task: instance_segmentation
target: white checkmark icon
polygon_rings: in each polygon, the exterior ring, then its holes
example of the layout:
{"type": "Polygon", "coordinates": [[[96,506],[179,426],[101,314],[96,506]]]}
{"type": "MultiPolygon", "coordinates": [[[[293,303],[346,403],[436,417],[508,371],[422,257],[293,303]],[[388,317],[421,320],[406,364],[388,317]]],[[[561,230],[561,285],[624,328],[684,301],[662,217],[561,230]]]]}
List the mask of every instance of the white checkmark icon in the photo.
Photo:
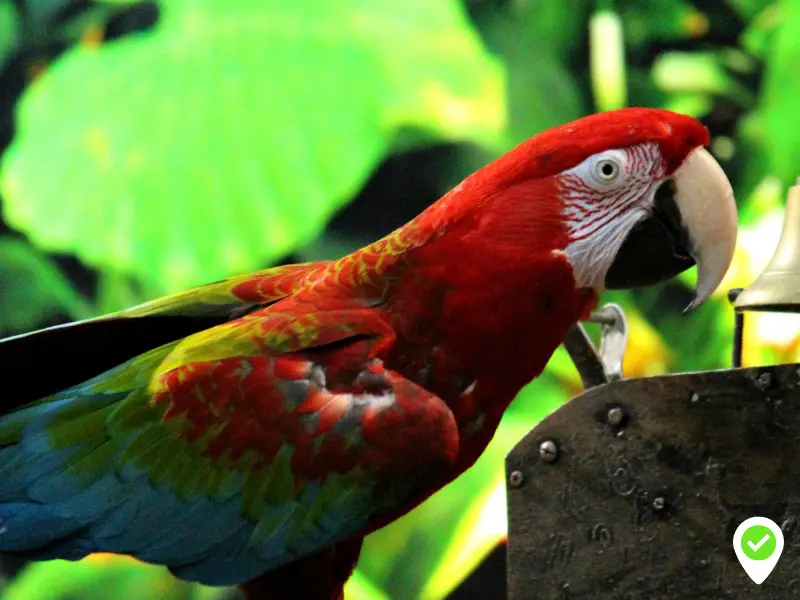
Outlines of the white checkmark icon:
{"type": "Polygon", "coordinates": [[[777,565],[784,549],[784,536],[780,526],[775,522],[765,517],[756,516],[746,519],[738,525],[733,537],[733,549],[742,567],[754,584],[759,585],[764,582],[777,565]]]}
{"type": "Polygon", "coordinates": [[[765,534],[760,541],[756,544],[749,540],[747,542],[748,545],[754,552],[759,550],[770,538],[769,534],[765,534]]]}

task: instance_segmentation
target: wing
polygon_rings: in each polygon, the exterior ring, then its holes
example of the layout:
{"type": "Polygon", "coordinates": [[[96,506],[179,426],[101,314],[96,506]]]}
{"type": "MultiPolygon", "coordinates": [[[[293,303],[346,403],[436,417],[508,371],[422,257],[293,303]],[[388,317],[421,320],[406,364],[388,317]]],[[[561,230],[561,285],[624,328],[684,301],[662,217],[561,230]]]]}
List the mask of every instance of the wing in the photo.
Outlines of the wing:
{"type": "Polygon", "coordinates": [[[89,379],[149,350],[219,324],[285,297],[300,287],[307,278],[324,269],[328,263],[321,262],[279,267],[229,279],[163,298],[107,316],[68,324],[0,340],[0,364],[15,366],[3,372],[3,401],[0,405],[0,414],[89,379]]]}
{"type": "Polygon", "coordinates": [[[238,316],[254,307],[272,303],[291,294],[299,288],[307,278],[326,269],[331,263],[323,261],[281,266],[231,278],[154,300],[135,307],[123,310],[110,316],[126,318],[139,318],[151,316],[216,316],[228,319],[238,316]]]}
{"type": "Polygon", "coordinates": [[[157,349],[88,382],[6,416],[0,423],[0,552],[21,552],[33,558],[78,558],[95,551],[123,553],[170,567],[179,577],[214,585],[239,583],[360,532],[376,517],[397,509],[427,491],[457,456],[458,436],[454,418],[442,400],[383,366],[377,355],[391,343],[391,331],[375,309],[346,307],[302,312],[291,297],[274,306],[157,349]]]}

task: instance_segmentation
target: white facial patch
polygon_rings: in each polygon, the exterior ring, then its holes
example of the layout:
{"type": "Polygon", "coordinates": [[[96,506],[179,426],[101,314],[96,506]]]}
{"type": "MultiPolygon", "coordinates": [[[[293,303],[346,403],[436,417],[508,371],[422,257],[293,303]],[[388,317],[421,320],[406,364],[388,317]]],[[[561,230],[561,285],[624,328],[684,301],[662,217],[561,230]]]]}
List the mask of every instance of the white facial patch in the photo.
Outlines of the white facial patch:
{"type": "Polygon", "coordinates": [[[663,182],[665,169],[658,146],[654,142],[601,152],[589,157],[575,167],[563,172],[559,179],[559,185],[565,204],[563,214],[567,222],[569,241],[565,253],[572,266],[577,286],[602,290],[607,272],[626,237],[636,223],[646,217],[652,207],[655,190],[663,182]]]}

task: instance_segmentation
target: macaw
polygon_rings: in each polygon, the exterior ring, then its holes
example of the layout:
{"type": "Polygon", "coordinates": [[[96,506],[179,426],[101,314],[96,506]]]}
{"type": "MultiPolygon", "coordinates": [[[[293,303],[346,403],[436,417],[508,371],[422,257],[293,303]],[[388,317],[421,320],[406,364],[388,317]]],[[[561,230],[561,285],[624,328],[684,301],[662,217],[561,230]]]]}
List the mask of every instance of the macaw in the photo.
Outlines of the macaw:
{"type": "Polygon", "coordinates": [[[95,552],[121,553],[168,567],[179,578],[215,586],[239,584],[264,598],[340,599],[366,535],[409,511],[472,465],[490,442],[505,410],[523,386],[539,375],[570,327],[590,315],[601,291],[663,282],[697,263],[698,277],[693,308],[717,289],[732,259],[738,227],[731,183],[706,149],[710,134],[697,120],[664,110],[632,108],[592,115],[537,134],[466,179],[407,224],[382,239],[337,260],[277,267],[215,283],[105,316],[10,338],[0,343],[5,406],[0,422],[0,551],[35,559],[78,559],[95,552]]]}

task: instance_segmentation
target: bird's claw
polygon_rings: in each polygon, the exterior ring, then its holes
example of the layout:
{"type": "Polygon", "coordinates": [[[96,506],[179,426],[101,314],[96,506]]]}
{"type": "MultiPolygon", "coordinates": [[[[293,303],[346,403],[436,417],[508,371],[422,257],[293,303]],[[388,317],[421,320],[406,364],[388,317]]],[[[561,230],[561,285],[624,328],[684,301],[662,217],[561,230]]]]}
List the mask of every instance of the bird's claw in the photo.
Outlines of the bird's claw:
{"type": "Polygon", "coordinates": [[[623,360],[628,338],[628,329],[626,317],[621,307],[616,304],[607,304],[592,314],[587,321],[601,324],[601,336],[599,349],[597,349],[582,324],[578,323],[571,328],[565,337],[564,344],[583,381],[584,387],[588,388],[621,379],[623,375],[623,360]]]}

